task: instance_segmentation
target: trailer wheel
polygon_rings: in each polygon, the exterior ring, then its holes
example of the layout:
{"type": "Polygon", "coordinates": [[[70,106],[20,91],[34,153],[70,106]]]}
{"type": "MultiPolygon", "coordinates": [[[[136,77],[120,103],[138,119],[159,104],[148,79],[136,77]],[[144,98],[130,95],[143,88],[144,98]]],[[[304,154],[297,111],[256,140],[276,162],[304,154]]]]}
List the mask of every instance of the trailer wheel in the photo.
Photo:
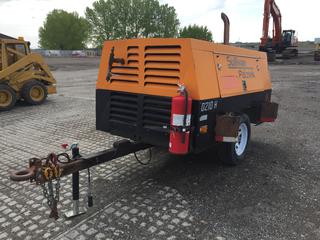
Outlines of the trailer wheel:
{"type": "Polygon", "coordinates": [[[32,80],[24,85],[22,89],[21,94],[22,98],[28,103],[32,105],[39,105],[43,103],[47,97],[47,93],[48,94],[46,86],[42,83],[41,82],[36,80],[32,80]]]}
{"type": "Polygon", "coordinates": [[[4,84],[0,84],[0,111],[5,111],[10,110],[14,107],[17,100],[17,97],[15,91],[9,86],[4,84]]]}
{"type": "Polygon", "coordinates": [[[234,143],[220,143],[218,146],[218,155],[220,159],[224,164],[233,166],[237,165],[243,161],[245,157],[248,147],[250,139],[251,131],[250,125],[250,121],[247,115],[243,114],[240,118],[240,122],[238,138],[238,142],[234,143]]]}

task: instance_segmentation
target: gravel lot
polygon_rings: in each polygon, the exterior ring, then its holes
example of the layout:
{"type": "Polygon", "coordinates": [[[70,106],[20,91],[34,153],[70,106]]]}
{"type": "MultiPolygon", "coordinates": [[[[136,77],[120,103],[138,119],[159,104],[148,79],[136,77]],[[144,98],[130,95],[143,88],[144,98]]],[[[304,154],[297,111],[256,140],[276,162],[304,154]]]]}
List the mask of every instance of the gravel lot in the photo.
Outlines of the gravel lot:
{"type": "MultiPolygon", "coordinates": [[[[320,76],[319,65],[277,65],[269,67],[272,74],[274,91],[273,100],[280,103],[279,120],[274,124],[266,124],[252,128],[252,142],[246,161],[238,167],[232,168],[223,166],[216,158],[214,150],[196,156],[178,157],[168,155],[165,151],[156,149],[151,164],[147,166],[139,165],[131,155],[116,160],[92,169],[94,192],[94,207],[89,209],[85,215],[69,220],[65,219],[62,214],[71,208],[71,177],[65,177],[62,181],[60,209],[60,218],[57,222],[48,218],[49,211],[42,195],[41,188],[29,183],[16,183],[9,180],[8,170],[26,166],[29,158],[35,156],[44,156],[53,151],[58,151],[61,143],[79,142],[81,152],[86,153],[103,150],[119,138],[95,130],[95,81],[97,74],[99,59],[58,59],[52,58],[48,61],[58,82],[58,94],[50,97],[44,105],[33,107],[20,103],[13,111],[0,113],[0,150],[1,154],[0,177],[0,239],[153,239],[214,239],[219,240],[256,239],[320,239],[320,137],[320,76]]],[[[81,173],[81,203],[85,205],[86,195],[86,171],[81,173]]]]}

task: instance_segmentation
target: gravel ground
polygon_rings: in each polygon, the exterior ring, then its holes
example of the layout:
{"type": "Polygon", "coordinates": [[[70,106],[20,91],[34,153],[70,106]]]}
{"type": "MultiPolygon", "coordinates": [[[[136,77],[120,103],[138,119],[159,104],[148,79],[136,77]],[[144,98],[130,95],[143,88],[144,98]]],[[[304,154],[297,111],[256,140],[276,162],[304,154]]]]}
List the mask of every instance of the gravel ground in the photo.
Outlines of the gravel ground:
{"type": "MultiPolygon", "coordinates": [[[[58,81],[58,94],[51,96],[44,105],[33,107],[20,103],[13,111],[0,113],[0,150],[1,154],[0,177],[0,239],[153,239],[214,239],[219,240],[256,239],[320,239],[320,174],[320,147],[320,75],[319,66],[307,65],[276,65],[270,67],[274,91],[273,100],[280,103],[279,120],[274,124],[266,124],[252,128],[252,141],[246,161],[238,167],[225,167],[218,161],[214,150],[196,156],[178,157],[168,155],[165,150],[156,149],[151,164],[146,166],[139,165],[132,155],[92,168],[93,181],[94,207],[89,209],[86,214],[72,219],[65,219],[62,214],[71,208],[71,177],[63,178],[62,183],[59,221],[48,219],[49,212],[42,194],[41,188],[29,183],[16,183],[9,180],[8,170],[26,166],[28,158],[35,156],[43,156],[52,151],[58,151],[61,143],[79,142],[82,154],[105,149],[120,138],[95,130],[95,82],[99,59],[47,59],[58,81]]],[[[86,171],[81,172],[81,204],[85,206],[86,192],[86,171]]]]}

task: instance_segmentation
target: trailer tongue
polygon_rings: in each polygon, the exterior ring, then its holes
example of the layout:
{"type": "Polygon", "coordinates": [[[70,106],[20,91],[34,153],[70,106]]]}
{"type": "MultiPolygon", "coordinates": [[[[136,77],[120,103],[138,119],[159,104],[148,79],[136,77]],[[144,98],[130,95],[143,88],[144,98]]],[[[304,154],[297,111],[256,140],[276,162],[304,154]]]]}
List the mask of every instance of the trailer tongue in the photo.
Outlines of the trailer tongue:
{"type": "Polygon", "coordinates": [[[51,153],[46,158],[31,158],[29,161],[29,168],[11,172],[10,177],[12,181],[25,181],[30,180],[30,182],[35,182],[42,187],[45,196],[48,204],[51,209],[50,217],[57,219],[58,215],[57,207],[59,200],[60,178],[67,175],[72,175],[73,209],[65,215],[68,217],[73,217],[83,213],[83,212],[79,206],[79,171],[88,169],[88,184],[89,188],[88,195],[88,208],[93,205],[90,186],[90,174],[89,169],[94,166],[113,160],[117,158],[149,148],[153,147],[148,144],[132,142],[128,140],[122,140],[114,143],[112,148],[92,154],[86,155],[81,155],[77,144],[73,144],[69,147],[72,152],[72,156],[65,152],[58,154],[51,153]]]}

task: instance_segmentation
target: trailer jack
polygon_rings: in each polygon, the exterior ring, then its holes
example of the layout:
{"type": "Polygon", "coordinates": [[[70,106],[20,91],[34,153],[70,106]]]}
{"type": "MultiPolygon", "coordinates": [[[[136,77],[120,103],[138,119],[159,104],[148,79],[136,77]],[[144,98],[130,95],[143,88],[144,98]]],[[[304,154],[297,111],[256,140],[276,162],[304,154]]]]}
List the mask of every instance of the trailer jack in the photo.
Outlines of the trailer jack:
{"type": "Polygon", "coordinates": [[[79,171],[87,169],[88,171],[88,207],[93,207],[93,201],[91,191],[90,168],[97,165],[104,163],[129,154],[152,147],[152,145],[125,140],[121,140],[114,143],[112,148],[99,152],[81,156],[78,144],[71,145],[70,149],[72,152],[72,156],[65,152],[58,154],[50,153],[46,158],[31,158],[29,161],[29,168],[10,172],[10,179],[14,181],[27,181],[34,182],[42,187],[44,195],[51,210],[50,217],[55,219],[59,219],[57,205],[59,201],[60,182],[60,178],[72,174],[72,189],[73,209],[65,214],[67,218],[74,217],[86,212],[83,207],[82,209],[79,204],[79,171]]]}

